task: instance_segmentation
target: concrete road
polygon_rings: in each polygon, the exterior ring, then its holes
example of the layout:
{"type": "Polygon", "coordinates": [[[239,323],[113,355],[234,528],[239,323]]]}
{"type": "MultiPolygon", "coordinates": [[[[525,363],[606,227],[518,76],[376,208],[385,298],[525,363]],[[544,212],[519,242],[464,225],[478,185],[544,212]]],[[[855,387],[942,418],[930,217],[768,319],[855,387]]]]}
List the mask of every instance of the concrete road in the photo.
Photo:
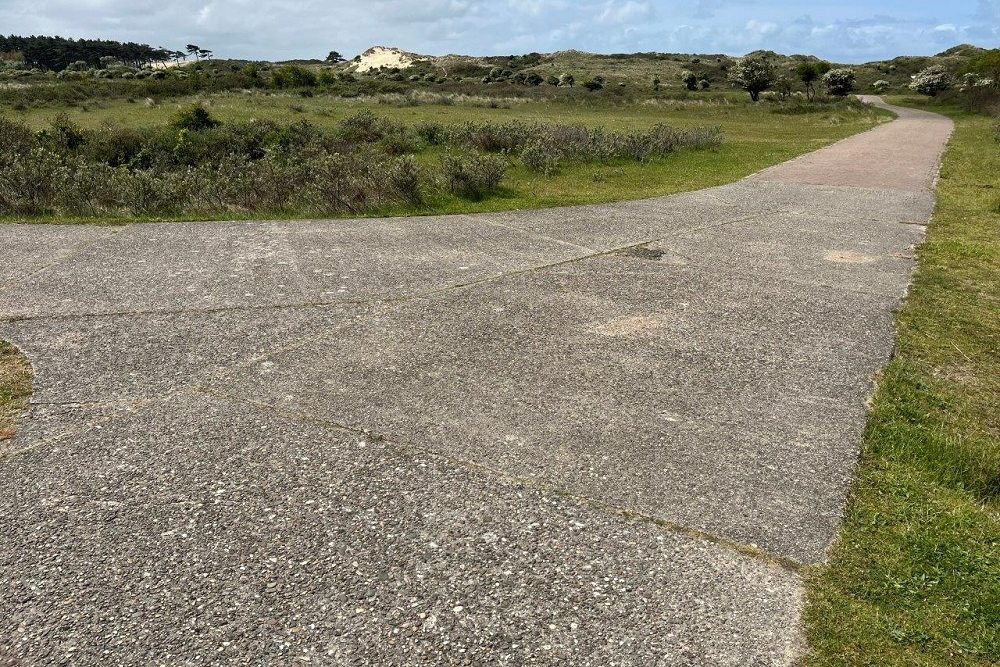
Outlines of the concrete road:
{"type": "Polygon", "coordinates": [[[374,220],[0,227],[0,335],[24,349],[37,373],[30,419],[0,457],[0,660],[23,665],[787,665],[801,652],[802,565],[820,562],[835,535],[858,450],[873,374],[892,353],[894,309],[904,295],[933,202],[932,183],[952,124],[938,115],[897,109],[901,119],[725,187],[639,202],[487,215],[374,220]]]}

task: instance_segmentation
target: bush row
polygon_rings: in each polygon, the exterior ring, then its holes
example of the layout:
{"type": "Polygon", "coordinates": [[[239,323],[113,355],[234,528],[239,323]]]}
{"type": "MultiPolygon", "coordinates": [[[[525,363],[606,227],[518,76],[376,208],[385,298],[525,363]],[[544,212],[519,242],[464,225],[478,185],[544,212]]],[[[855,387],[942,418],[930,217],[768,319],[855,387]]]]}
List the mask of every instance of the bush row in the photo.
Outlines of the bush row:
{"type": "Polygon", "coordinates": [[[440,192],[477,200],[498,190],[512,160],[519,158],[527,168],[550,176],[565,161],[646,160],[685,147],[702,148],[718,145],[722,137],[717,129],[683,131],[661,125],[643,131],[616,132],[565,125],[522,123],[470,123],[448,126],[428,121],[411,127],[384,119],[366,111],[347,117],[329,131],[304,121],[284,126],[268,120],[220,124],[201,106],[178,111],[169,127],[137,129],[111,126],[98,130],[81,129],[62,114],[40,132],[0,115],[0,214],[9,215],[139,216],[216,215],[222,213],[264,213],[355,214],[395,207],[420,205],[429,195],[440,192]],[[440,146],[438,158],[418,160],[415,154],[430,146],[440,146]]]}

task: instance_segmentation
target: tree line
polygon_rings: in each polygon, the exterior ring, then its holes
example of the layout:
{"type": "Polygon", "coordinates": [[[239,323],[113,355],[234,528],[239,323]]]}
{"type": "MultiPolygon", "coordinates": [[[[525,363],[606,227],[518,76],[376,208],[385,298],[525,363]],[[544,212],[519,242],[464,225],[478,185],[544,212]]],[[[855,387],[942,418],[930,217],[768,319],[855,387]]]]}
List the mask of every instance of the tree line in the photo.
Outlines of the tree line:
{"type": "Polygon", "coordinates": [[[189,54],[201,59],[212,53],[190,44],[187,48],[187,53],[138,43],[93,39],[69,39],[56,36],[0,36],[0,53],[20,53],[25,65],[49,70],[62,71],[74,63],[83,62],[92,67],[102,67],[115,63],[125,66],[139,68],[184,58],[189,54]]]}

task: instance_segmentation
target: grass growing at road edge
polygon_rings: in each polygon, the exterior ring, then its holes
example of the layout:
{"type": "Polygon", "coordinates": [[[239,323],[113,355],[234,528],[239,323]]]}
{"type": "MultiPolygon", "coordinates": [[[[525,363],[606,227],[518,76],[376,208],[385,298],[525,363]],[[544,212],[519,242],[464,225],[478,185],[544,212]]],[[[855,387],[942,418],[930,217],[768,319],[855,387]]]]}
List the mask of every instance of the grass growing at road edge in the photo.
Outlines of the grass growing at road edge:
{"type": "Polygon", "coordinates": [[[0,442],[11,439],[14,435],[19,421],[27,407],[32,388],[32,369],[26,358],[15,347],[4,341],[0,341],[0,442]]]}
{"type": "Polygon", "coordinates": [[[804,662],[813,667],[841,665],[921,666],[1000,665],[1000,223],[1000,148],[994,139],[996,120],[934,105],[927,108],[952,116],[957,129],[945,156],[934,217],[918,253],[919,262],[911,292],[897,315],[898,351],[880,379],[863,442],[861,459],[840,538],[832,549],[828,564],[810,574],[806,629],[811,651],[804,662]]]}

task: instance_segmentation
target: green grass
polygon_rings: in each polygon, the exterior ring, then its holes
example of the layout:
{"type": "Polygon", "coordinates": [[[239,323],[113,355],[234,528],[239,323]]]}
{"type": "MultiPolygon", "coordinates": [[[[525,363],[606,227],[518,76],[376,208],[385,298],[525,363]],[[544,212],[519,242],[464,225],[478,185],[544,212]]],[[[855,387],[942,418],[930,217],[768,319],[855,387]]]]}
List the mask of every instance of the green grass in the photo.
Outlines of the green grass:
{"type": "Polygon", "coordinates": [[[29,397],[32,390],[32,371],[30,365],[22,354],[14,347],[8,343],[0,340],[0,443],[13,437],[20,419],[27,407],[29,397]]]}
{"type": "MultiPolygon", "coordinates": [[[[601,126],[615,130],[642,129],[662,122],[680,128],[720,126],[726,136],[722,146],[713,150],[682,150],[670,156],[645,163],[623,161],[613,164],[567,164],[551,179],[529,171],[515,161],[499,193],[476,202],[449,195],[434,196],[421,208],[397,208],[372,211],[368,215],[412,215],[506,210],[606,202],[665,195],[728,183],[767,167],[824,146],[888,120],[892,115],[877,109],[858,110],[845,107],[803,114],[775,114],[773,104],[734,102],[732,95],[705,96],[696,101],[659,101],[649,104],[584,104],[561,101],[528,101],[511,103],[508,109],[462,104],[425,104],[409,106],[379,104],[370,99],[346,99],[334,97],[228,93],[202,97],[213,115],[224,122],[258,119],[292,122],[305,119],[319,126],[332,127],[342,118],[368,108],[381,116],[410,124],[425,120],[444,122],[523,120],[601,126]]],[[[166,124],[174,111],[193,100],[187,97],[149,106],[142,102],[110,101],[93,103],[85,110],[78,107],[66,111],[73,121],[84,127],[98,128],[108,123],[142,127],[166,124]]],[[[61,108],[7,112],[37,128],[46,127],[61,108]]],[[[434,150],[423,151],[421,160],[435,160],[434,150]]],[[[93,218],[47,220],[96,222],[93,218]]],[[[226,219],[241,218],[230,212],[218,216],[226,219]]],[[[19,222],[25,218],[8,217],[0,221],[19,222]]],[[[106,218],[103,222],[113,223],[126,221],[106,218]]]]}
{"type": "Polygon", "coordinates": [[[826,566],[811,574],[805,626],[812,653],[805,662],[813,667],[841,665],[904,666],[1000,665],[1000,180],[1000,146],[993,140],[998,119],[971,115],[949,107],[927,107],[954,117],[957,129],[946,154],[938,189],[938,204],[924,244],[918,250],[919,263],[912,289],[897,317],[898,352],[881,377],[863,443],[861,460],[842,531],[826,566]]]}

